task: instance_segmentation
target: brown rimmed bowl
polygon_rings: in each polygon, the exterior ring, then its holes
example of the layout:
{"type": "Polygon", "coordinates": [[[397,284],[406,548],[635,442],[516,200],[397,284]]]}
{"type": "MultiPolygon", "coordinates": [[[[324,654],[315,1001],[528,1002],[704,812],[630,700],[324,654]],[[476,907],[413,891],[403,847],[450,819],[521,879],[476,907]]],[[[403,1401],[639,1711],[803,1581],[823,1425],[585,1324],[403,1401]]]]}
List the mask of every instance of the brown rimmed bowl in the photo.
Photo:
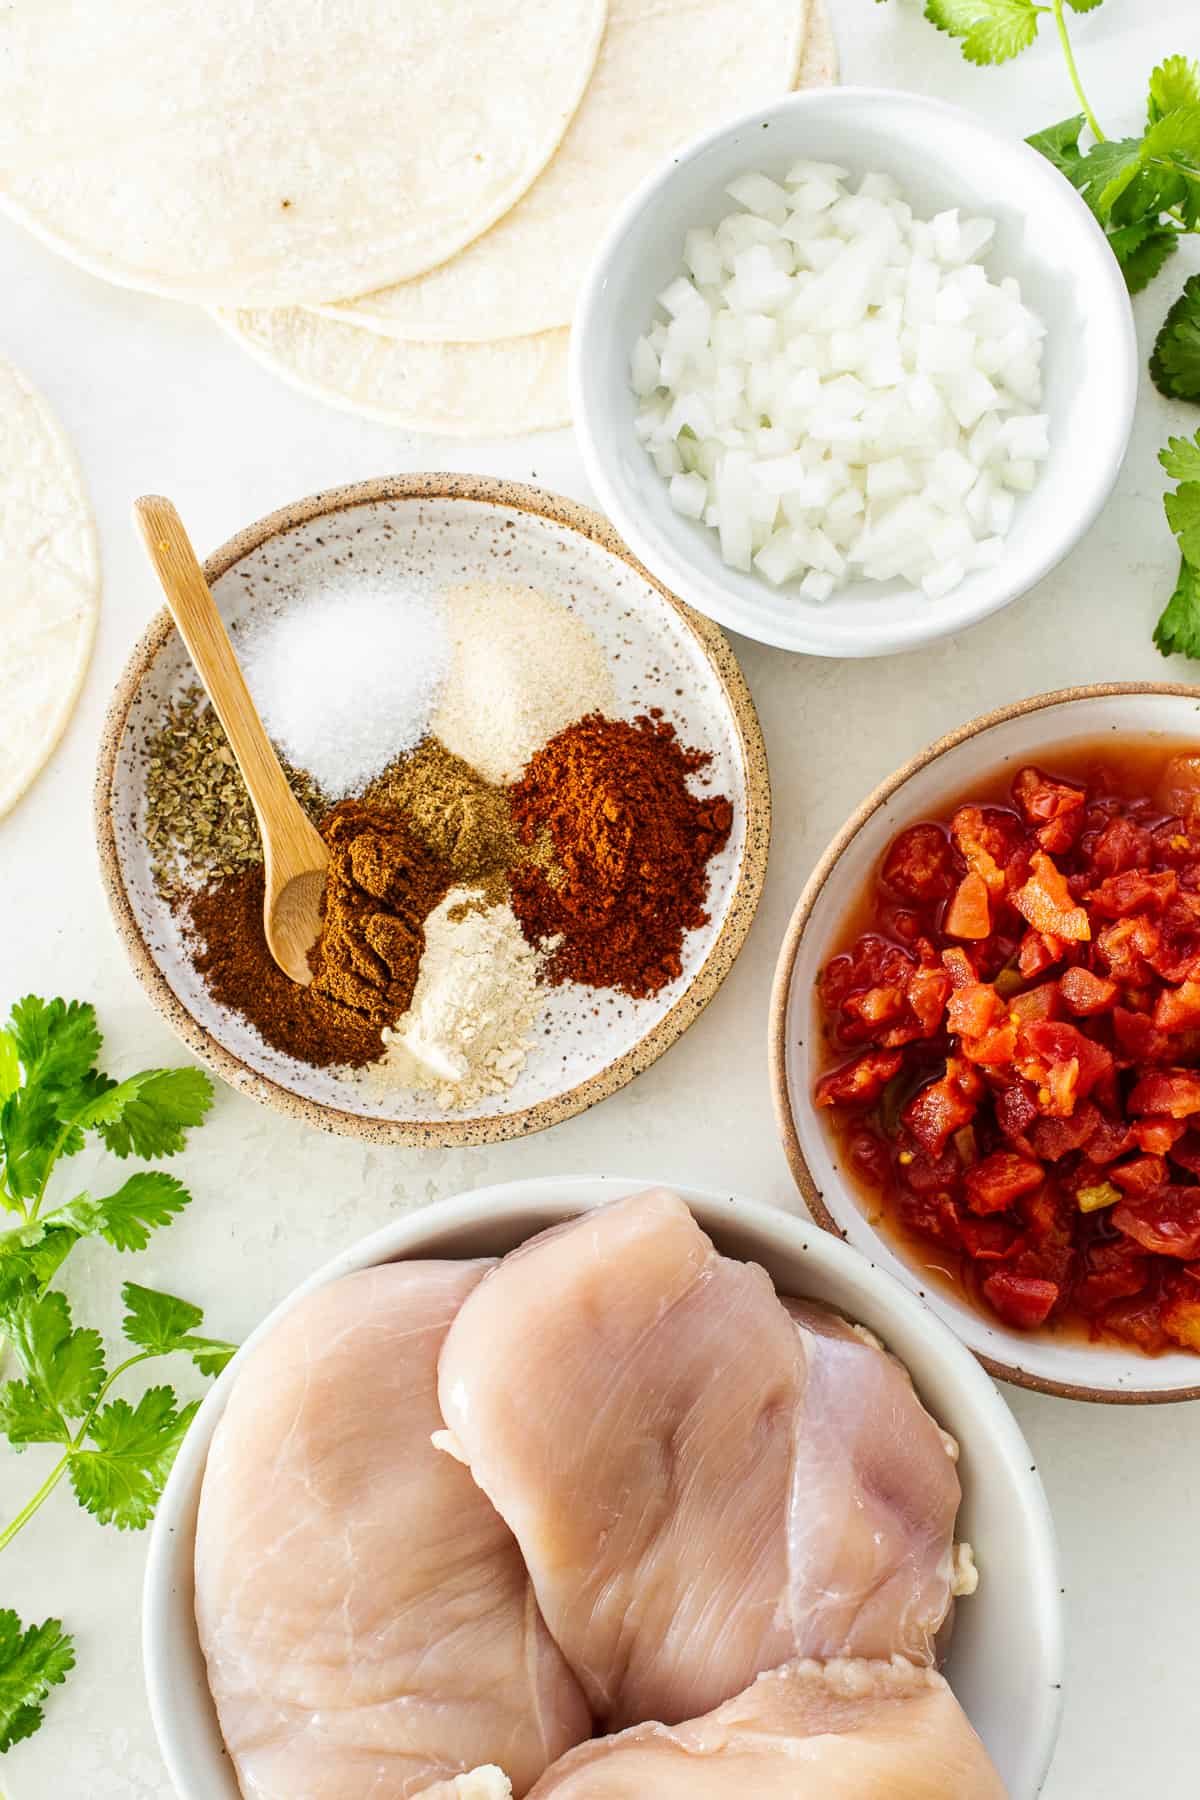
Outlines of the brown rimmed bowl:
{"type": "Polygon", "coordinates": [[[356,1077],[308,1067],[270,1048],[244,1020],[215,1003],[192,964],[179,923],[155,890],[142,831],[148,736],[162,719],[165,704],[196,679],[168,614],[160,611],[136,645],[110,703],[100,747],[94,811],[101,872],[117,930],[135,974],[159,1011],[188,1047],[222,1079],[261,1102],[322,1129],[379,1143],[413,1146],[469,1146],[515,1138],[550,1126],[611,1095],[661,1056],[703,1010],[736,961],[761,895],[769,844],[770,790],[764,743],[748,689],[723,634],[647,574],[603,518],[583,506],[531,486],[470,475],[428,473],[379,479],[311,496],[250,525],[209,557],[204,570],[223,614],[232,625],[259,605],[285,610],[313,590],[364,579],[433,584],[486,580],[528,584],[563,600],[592,628],[608,654],[621,715],[660,707],[686,743],[712,753],[706,779],[733,802],[734,821],[728,845],[709,865],[709,924],[686,936],[682,976],[648,1001],[569,985],[550,991],[528,1064],[512,1088],[463,1111],[445,1111],[432,1096],[389,1086],[369,1069],[356,1077]]]}
{"type": "Polygon", "coordinates": [[[930,745],[875,789],[844,825],[814,869],[793,912],[778,959],[770,1009],[769,1054],[777,1121],[793,1176],[813,1216],[926,1301],[997,1378],[1070,1400],[1138,1404],[1200,1398],[1200,1356],[1182,1350],[1153,1358],[1121,1346],[1048,1332],[1020,1333],[975,1309],[915,1260],[906,1260],[872,1222],[860,1187],[843,1168],[834,1133],[812,1104],[813,1087],[822,1072],[815,978],[843,935],[846,916],[860,901],[895,833],[920,819],[937,816],[976,782],[1029,762],[1052,765],[1055,752],[1108,737],[1200,746],[1200,689],[1170,684],[1110,684],[1063,689],[995,710],[930,745]]]}

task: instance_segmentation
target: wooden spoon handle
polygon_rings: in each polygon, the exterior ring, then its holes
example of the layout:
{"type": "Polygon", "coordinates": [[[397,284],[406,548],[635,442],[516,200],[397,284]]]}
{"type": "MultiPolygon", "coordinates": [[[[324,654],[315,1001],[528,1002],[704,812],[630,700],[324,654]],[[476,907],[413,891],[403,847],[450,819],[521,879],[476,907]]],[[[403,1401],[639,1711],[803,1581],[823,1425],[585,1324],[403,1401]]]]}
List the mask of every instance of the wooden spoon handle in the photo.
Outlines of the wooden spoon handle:
{"type": "Polygon", "coordinates": [[[254,705],[225,627],[176,508],[167,498],[146,495],[134,503],[135,518],[161,584],[168,607],[227,736],[247,786],[265,843],[284,840],[285,834],[295,832],[297,815],[304,819],[254,705]]]}

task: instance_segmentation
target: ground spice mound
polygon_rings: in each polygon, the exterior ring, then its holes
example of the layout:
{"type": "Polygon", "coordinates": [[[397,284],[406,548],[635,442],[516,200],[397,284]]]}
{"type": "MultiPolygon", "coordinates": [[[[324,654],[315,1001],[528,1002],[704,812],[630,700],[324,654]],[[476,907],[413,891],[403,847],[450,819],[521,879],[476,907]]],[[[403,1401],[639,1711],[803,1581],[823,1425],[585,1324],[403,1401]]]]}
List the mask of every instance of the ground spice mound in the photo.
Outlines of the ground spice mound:
{"type": "Polygon", "coordinates": [[[423,923],[453,884],[450,869],[433,857],[397,812],[347,799],[334,809],[320,827],[331,852],[319,940],[310,955],[315,993],[364,1017],[376,1031],[395,1023],[410,1007],[425,942],[423,923]]]}
{"type": "Polygon", "coordinates": [[[513,819],[508,791],[484,779],[471,765],[445,748],[438,739],[430,737],[409,754],[396,760],[363,793],[364,804],[397,809],[431,854],[450,868],[458,884],[481,889],[488,900],[496,903],[507,898],[509,869],[523,856],[523,848],[513,819]]]}
{"type": "Polygon", "coordinates": [[[361,1067],[379,1058],[384,1051],[380,1032],[363,1014],[328,999],[313,988],[297,985],[276,966],[267,947],[263,927],[264,870],[255,863],[213,882],[186,899],[184,919],[198,947],[193,961],[214,999],[247,1019],[270,1046],[313,1067],[342,1066],[361,1067]]]}
{"type": "Polygon", "coordinates": [[[681,974],[684,932],[706,923],[707,862],[728,840],[733,813],[727,797],[693,795],[686,778],[712,760],[707,753],[684,749],[670,723],[646,715],[629,722],[592,714],[563,730],[531,758],[510,799],[523,842],[531,845],[544,830],[552,839],[558,878],[553,886],[539,867],[519,867],[512,875],[512,906],[529,941],[539,944],[560,934],[562,941],[549,955],[545,973],[550,980],[616,988],[636,998],[653,994],[681,974]]]}

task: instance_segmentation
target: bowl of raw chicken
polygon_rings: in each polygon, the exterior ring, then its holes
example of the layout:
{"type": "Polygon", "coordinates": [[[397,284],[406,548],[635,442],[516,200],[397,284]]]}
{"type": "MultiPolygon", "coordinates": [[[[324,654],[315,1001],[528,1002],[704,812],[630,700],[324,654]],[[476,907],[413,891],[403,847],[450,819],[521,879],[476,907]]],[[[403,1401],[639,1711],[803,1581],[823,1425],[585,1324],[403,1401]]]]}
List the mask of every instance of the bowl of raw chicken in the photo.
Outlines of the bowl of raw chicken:
{"type": "Polygon", "coordinates": [[[795,1216],[723,1195],[582,1177],[484,1188],[395,1222],[329,1263],[268,1317],[212,1389],[182,1447],[156,1519],[145,1584],[144,1653],[150,1703],[163,1754],[181,1800],[597,1800],[754,1795],[771,1800],[1034,1800],[1050,1762],[1061,1705],[1062,1618],[1054,1532],[1032,1454],[989,1378],[932,1312],[846,1245],[795,1216]]]}

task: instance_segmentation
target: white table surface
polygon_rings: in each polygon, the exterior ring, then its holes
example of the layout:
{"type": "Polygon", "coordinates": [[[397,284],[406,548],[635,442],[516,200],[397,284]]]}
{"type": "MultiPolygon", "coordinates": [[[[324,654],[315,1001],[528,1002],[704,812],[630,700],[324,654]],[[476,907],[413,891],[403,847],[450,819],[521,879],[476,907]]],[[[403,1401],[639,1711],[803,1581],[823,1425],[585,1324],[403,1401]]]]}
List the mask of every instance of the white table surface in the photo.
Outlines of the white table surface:
{"type": "MultiPolygon", "coordinates": [[[[738,642],[771,752],[776,828],[766,895],[745,952],[723,990],[689,1035],[639,1081],[588,1114],[519,1144],[456,1152],[381,1150],[308,1131],[222,1088],[209,1122],[175,1166],[194,1189],[195,1205],[138,1260],[85,1246],[73,1258],[70,1283],[92,1323],[115,1327],[122,1278],[163,1285],[205,1304],[213,1333],[239,1338],[314,1265],[404,1209],[486,1182],[566,1172],[619,1172],[730,1188],[788,1208],[799,1205],[774,1130],[766,1071],[765,1012],[776,949],[797,890],[826,840],[867,790],[930,738],[997,704],[1063,684],[1119,678],[1196,679],[1200,667],[1158,657],[1149,633],[1175,579],[1174,545],[1163,520],[1156,452],[1170,431],[1195,430],[1200,414],[1161,401],[1145,378],[1133,443],[1117,490],[1085,544],[1032,595],[967,635],[905,658],[862,663],[809,660],[738,642]]],[[[570,433],[477,446],[410,438],[326,408],[276,382],[198,312],[103,285],[0,221],[0,346],[48,396],[78,449],[98,516],[105,578],[102,623],[82,702],[52,764],[0,831],[0,1010],[25,991],[93,999],[118,1073],[183,1056],[137,986],[116,943],[98,881],[90,814],[96,744],[107,696],[157,594],[128,518],[131,499],[149,489],[173,495],[203,553],[270,508],[325,486],[394,471],[436,467],[514,475],[590,500],[570,433]]],[[[1066,1718],[1046,1800],[1171,1800],[1200,1791],[1195,1709],[1200,1581],[1200,1407],[1096,1408],[1005,1390],[1041,1465],[1061,1537],[1070,1640],[1066,1718]]],[[[104,1530],[79,1512],[64,1485],[3,1558],[0,1599],[27,1618],[61,1615],[78,1639],[78,1667],[40,1734],[0,1763],[0,1784],[14,1800],[171,1800],[143,1699],[137,1616],[145,1540],[104,1530]]],[[[919,0],[835,0],[846,81],[906,86],[970,105],[1012,132],[1030,131],[1075,111],[1053,39],[1005,69],[972,70],[919,16],[919,0]]],[[[1196,0],[1115,0],[1072,24],[1094,104],[1113,131],[1135,126],[1151,64],[1172,51],[1200,52],[1196,0]]],[[[1143,351],[1197,255],[1191,245],[1136,307],[1143,351]]],[[[0,1454],[0,1505],[6,1518],[36,1486],[47,1457],[36,1448],[20,1458],[0,1454]]]]}

